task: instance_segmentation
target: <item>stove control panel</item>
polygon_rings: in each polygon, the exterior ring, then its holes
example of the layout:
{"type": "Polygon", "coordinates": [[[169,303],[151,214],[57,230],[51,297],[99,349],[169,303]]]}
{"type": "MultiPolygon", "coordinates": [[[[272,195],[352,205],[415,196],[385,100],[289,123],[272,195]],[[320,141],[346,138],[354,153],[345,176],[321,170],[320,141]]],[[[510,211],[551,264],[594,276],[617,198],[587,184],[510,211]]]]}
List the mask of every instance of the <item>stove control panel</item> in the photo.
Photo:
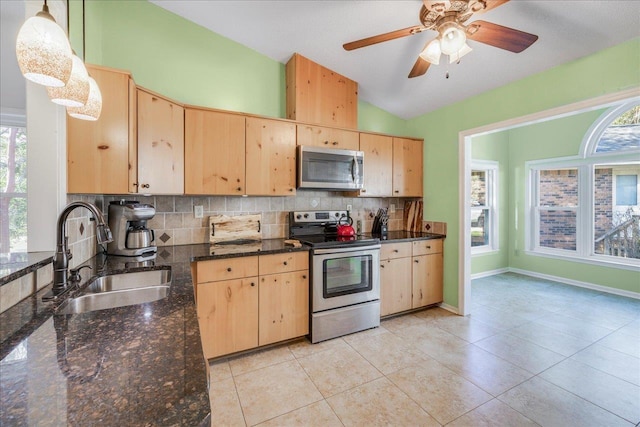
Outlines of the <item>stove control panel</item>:
{"type": "Polygon", "coordinates": [[[321,224],[329,222],[337,222],[341,218],[347,217],[347,211],[295,211],[290,213],[290,217],[293,223],[310,223],[321,224]]]}

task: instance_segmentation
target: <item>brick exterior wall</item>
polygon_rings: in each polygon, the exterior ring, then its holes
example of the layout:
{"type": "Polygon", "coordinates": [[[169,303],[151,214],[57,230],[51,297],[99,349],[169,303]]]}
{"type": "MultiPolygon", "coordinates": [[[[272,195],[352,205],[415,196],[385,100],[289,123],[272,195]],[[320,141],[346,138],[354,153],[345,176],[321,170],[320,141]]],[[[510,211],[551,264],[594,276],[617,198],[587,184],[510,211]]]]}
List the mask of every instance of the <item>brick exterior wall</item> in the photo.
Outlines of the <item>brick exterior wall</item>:
{"type": "Polygon", "coordinates": [[[612,168],[597,168],[595,172],[594,213],[594,234],[596,239],[608,231],[613,228],[613,208],[612,204],[613,184],[613,172],[612,168]]]}
{"type": "MultiPolygon", "coordinates": [[[[578,176],[576,168],[567,170],[558,170],[540,171],[539,198],[539,206],[546,207],[578,206],[578,176]]],[[[572,211],[540,211],[540,225],[539,238],[540,246],[559,249],[576,250],[576,213],[572,211]]]]}

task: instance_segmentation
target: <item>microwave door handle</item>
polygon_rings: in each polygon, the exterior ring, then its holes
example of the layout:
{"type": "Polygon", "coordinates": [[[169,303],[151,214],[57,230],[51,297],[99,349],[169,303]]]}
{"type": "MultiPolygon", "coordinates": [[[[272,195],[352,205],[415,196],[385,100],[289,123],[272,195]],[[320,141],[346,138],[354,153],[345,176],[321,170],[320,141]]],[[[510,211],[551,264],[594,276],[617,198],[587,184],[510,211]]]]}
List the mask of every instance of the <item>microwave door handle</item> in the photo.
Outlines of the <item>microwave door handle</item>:
{"type": "Polygon", "coordinates": [[[359,175],[359,168],[356,155],[353,156],[352,165],[352,180],[355,184],[356,181],[356,177],[359,175]]]}

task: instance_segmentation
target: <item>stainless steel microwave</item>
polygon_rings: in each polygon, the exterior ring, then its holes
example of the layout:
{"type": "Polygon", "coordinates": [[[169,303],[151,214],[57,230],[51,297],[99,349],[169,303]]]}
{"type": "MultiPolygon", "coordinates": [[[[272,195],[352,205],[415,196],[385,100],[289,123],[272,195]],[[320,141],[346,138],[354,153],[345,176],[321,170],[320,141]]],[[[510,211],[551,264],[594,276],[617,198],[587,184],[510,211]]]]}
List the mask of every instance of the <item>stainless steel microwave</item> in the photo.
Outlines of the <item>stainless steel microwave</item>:
{"type": "Polygon", "coordinates": [[[361,151],[336,149],[308,146],[297,146],[297,187],[302,188],[345,191],[359,189],[363,187],[364,159],[365,154],[361,151]]]}

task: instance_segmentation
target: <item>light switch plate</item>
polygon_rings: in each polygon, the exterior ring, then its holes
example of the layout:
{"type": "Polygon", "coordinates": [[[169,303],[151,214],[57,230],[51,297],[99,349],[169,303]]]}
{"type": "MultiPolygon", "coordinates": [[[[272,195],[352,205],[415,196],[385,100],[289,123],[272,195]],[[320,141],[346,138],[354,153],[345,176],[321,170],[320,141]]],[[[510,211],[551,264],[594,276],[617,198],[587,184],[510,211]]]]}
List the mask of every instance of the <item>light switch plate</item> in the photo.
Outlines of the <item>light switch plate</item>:
{"type": "Polygon", "coordinates": [[[197,205],[199,206],[194,206],[194,217],[197,218],[203,218],[203,206],[201,205],[197,205]]]}
{"type": "Polygon", "coordinates": [[[347,205],[346,206],[346,210],[350,212],[352,211],[352,206],[353,205],[349,204],[347,205]]]}

